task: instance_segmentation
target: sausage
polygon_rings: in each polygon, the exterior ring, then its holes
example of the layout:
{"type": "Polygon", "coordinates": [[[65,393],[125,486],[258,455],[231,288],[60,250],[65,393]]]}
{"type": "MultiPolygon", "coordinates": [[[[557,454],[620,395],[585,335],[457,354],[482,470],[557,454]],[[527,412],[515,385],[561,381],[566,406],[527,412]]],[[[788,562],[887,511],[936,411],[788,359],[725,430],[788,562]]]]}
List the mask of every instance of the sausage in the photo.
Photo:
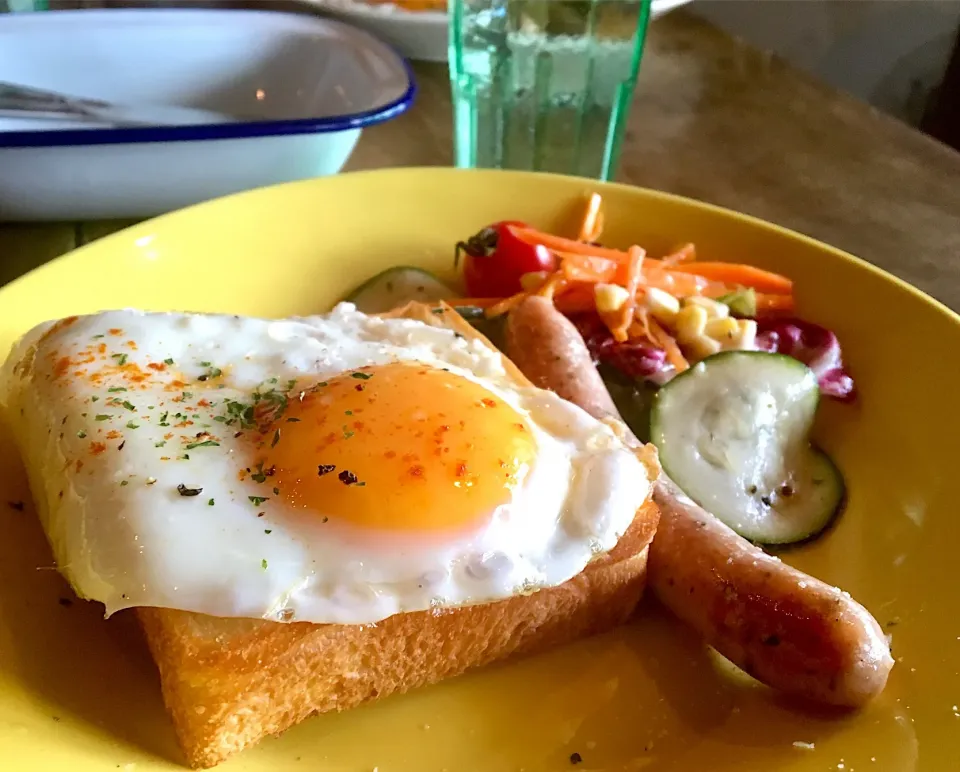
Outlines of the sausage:
{"type": "Polygon", "coordinates": [[[774,688],[820,703],[848,707],[861,706],[883,689],[893,663],[883,631],[867,610],[844,592],[787,565],[758,549],[684,495],[664,474],[655,484],[654,499],[661,511],[661,520],[649,558],[650,583],[661,602],[698,632],[721,653],[752,676],[774,688]]]}
{"type": "MultiPolygon", "coordinates": [[[[649,552],[649,583],[658,599],[729,660],[765,684],[802,699],[843,707],[860,707],[883,690],[893,663],[883,631],[870,613],[847,594],[785,564],[751,544],[685,496],[664,474],[654,485],[654,499],[661,511],[660,525],[649,552]]],[[[530,297],[509,313],[505,334],[506,354],[530,380],[581,406],[597,418],[618,414],[577,329],[544,298],[530,297]]]]}
{"type": "Polygon", "coordinates": [[[553,391],[563,398],[577,405],[595,417],[618,416],[618,412],[596,368],[579,332],[570,320],[557,311],[549,299],[534,296],[524,300],[509,313],[504,332],[506,353],[530,381],[539,387],[553,391]]]}

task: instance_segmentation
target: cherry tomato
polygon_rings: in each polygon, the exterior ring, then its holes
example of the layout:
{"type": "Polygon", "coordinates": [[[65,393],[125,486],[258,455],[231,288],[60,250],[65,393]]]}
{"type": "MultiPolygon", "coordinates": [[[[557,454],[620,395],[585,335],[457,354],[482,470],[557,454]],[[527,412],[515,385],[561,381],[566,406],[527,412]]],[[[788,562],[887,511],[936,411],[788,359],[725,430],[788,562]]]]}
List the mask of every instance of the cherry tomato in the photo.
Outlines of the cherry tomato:
{"type": "Polygon", "coordinates": [[[516,234],[515,229],[527,227],[525,223],[514,221],[502,221],[486,227],[465,242],[459,242],[456,246],[455,261],[459,262],[461,255],[465,256],[464,265],[464,275],[467,293],[470,297],[484,298],[507,297],[521,291],[521,277],[527,273],[556,270],[556,258],[545,246],[526,243],[516,234]]]}

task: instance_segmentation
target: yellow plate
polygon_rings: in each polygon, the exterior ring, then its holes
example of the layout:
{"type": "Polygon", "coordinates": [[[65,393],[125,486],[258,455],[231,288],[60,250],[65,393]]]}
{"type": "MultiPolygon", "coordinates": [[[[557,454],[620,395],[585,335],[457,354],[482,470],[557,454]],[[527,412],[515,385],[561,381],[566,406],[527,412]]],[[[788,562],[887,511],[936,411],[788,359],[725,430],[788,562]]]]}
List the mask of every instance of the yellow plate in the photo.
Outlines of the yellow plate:
{"type": "MultiPolygon", "coordinates": [[[[834,530],[816,543],[783,554],[784,559],[850,591],[890,630],[897,664],[886,694],[858,716],[800,712],[728,668],[652,604],[636,623],[620,631],[529,660],[491,668],[429,689],[348,713],[315,718],[225,764],[224,770],[298,770],[403,772],[557,770],[570,768],[573,752],[583,757],[579,770],[857,770],[960,770],[960,596],[956,571],[960,531],[956,493],[960,415],[955,397],[960,318],[912,288],[836,250],[756,220],[675,197],[619,186],[535,175],[443,170],[406,170],[350,175],[283,186],[231,197],[142,224],[74,252],[0,290],[0,347],[5,350],[16,336],[43,319],[118,307],[212,311],[271,316],[320,312],[357,283],[394,263],[419,264],[450,276],[454,242],[497,219],[520,219],[568,233],[589,190],[605,194],[609,244],[641,243],[654,255],[682,241],[694,240],[703,259],[739,259],[793,276],[802,315],[837,330],[862,394],[856,406],[823,405],[820,439],[842,468],[849,483],[849,507],[834,530]]],[[[123,614],[104,623],[95,604],[66,602],[69,592],[55,570],[34,516],[16,454],[0,435],[0,764],[9,770],[162,770],[179,768],[180,758],[159,695],[157,678],[137,632],[123,614]]]]}

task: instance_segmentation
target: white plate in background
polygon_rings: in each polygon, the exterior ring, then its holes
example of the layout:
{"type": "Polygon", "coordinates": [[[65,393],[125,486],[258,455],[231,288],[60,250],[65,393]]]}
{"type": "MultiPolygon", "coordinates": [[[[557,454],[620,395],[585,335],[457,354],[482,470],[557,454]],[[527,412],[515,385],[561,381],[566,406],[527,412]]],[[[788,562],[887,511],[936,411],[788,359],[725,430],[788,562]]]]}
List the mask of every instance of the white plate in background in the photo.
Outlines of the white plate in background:
{"type": "MultiPolygon", "coordinates": [[[[371,4],[356,0],[305,0],[305,2],[348,20],[377,35],[394,46],[406,56],[412,59],[426,61],[446,61],[448,36],[447,31],[447,13],[432,11],[407,11],[388,4],[371,4]]],[[[651,20],[691,1],[690,0],[652,0],[651,20]]]]}
{"type": "Polygon", "coordinates": [[[0,220],[91,219],[150,216],[245,189],[339,172],[352,151],[363,127],[396,117],[410,106],[416,89],[404,58],[373,36],[348,24],[308,15],[258,11],[131,9],[70,11],[0,15],[0,80],[123,104],[172,104],[246,117],[236,122],[189,126],[121,128],[0,117],[0,220]]]}

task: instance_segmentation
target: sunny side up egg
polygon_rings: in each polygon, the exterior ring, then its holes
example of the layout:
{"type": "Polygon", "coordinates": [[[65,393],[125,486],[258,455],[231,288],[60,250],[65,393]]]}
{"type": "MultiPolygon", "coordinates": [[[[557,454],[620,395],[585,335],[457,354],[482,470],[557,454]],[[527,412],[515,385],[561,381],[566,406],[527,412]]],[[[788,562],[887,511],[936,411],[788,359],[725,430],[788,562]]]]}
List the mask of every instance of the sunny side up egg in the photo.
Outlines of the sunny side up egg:
{"type": "Polygon", "coordinates": [[[500,354],[483,343],[413,319],[368,317],[343,303],[326,316],[277,321],[230,316],[116,311],[42,324],[17,343],[0,376],[0,399],[23,457],[35,500],[58,566],[81,596],[105,603],[107,614],[131,606],[158,606],[219,615],[334,623],[372,623],[396,613],[495,600],[563,582],[580,572],[592,558],[613,548],[651,491],[646,470],[610,427],[549,392],[518,383],[505,369],[500,354]]]}

